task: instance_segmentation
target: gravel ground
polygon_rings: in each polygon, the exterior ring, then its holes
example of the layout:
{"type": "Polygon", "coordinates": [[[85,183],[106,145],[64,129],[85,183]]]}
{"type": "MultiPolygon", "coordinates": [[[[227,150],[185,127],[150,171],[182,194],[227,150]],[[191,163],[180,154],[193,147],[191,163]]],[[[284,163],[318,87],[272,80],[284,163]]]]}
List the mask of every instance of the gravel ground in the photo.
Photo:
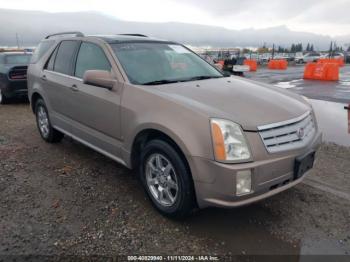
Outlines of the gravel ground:
{"type": "MultiPolygon", "coordinates": [[[[185,221],[174,221],[164,218],[155,211],[147,199],[134,173],[101,155],[66,137],[60,144],[51,145],[42,141],[36,129],[34,118],[27,103],[0,106],[0,255],[28,254],[37,255],[104,255],[109,256],[139,254],[167,255],[216,254],[350,254],[350,201],[329,191],[317,188],[304,183],[271,198],[249,206],[231,210],[209,209],[199,211],[185,221]]],[[[325,181],[325,186],[346,194],[350,193],[350,148],[328,144],[322,146],[318,154],[318,161],[309,179],[325,181]]]]}

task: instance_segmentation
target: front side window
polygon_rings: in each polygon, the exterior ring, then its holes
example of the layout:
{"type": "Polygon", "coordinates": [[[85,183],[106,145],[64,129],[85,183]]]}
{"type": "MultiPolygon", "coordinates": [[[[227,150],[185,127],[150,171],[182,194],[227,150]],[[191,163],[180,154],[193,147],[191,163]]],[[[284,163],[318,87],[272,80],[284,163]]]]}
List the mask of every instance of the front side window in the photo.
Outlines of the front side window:
{"type": "Polygon", "coordinates": [[[75,76],[79,78],[83,78],[84,74],[87,70],[104,70],[109,71],[111,70],[111,66],[103,50],[98,46],[92,43],[83,42],[81,45],[77,58],[75,72],[75,76]]]}
{"type": "Polygon", "coordinates": [[[125,43],[111,44],[112,48],[126,73],[131,83],[136,84],[156,84],[185,81],[189,81],[201,79],[224,77],[219,71],[199,57],[181,45],[177,44],[173,44],[153,42],[148,43],[125,43]]]}
{"type": "Polygon", "coordinates": [[[66,41],[62,41],[58,49],[57,54],[56,56],[53,70],[60,73],[70,75],[72,74],[72,65],[74,60],[74,56],[78,47],[80,42],[76,41],[68,40],[64,40],[66,41]]]}

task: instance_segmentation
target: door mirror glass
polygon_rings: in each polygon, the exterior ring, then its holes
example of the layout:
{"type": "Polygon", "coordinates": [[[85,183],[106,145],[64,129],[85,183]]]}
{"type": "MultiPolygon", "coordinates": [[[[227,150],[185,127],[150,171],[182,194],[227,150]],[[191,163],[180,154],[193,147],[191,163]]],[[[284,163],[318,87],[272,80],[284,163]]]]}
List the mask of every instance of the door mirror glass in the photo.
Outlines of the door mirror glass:
{"type": "Polygon", "coordinates": [[[84,73],[83,80],[84,84],[96,86],[109,89],[110,90],[113,88],[116,82],[116,80],[112,77],[111,72],[102,70],[88,70],[84,73]]]}

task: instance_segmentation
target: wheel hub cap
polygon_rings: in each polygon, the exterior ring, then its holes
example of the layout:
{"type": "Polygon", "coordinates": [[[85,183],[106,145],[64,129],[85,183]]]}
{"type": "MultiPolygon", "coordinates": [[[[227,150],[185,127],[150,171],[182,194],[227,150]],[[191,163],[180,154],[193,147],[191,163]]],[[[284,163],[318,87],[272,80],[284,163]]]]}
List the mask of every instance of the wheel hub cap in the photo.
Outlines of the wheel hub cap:
{"type": "Polygon", "coordinates": [[[146,175],[147,185],[154,199],[160,204],[164,206],[172,206],[175,202],[177,198],[178,194],[178,183],[177,178],[174,167],[168,159],[164,156],[160,154],[152,154],[147,160],[145,169],[146,175]]]}
{"type": "Polygon", "coordinates": [[[49,134],[49,122],[47,114],[45,109],[43,108],[45,107],[40,106],[38,109],[37,117],[38,119],[38,124],[41,134],[45,137],[47,137],[49,134]]]}

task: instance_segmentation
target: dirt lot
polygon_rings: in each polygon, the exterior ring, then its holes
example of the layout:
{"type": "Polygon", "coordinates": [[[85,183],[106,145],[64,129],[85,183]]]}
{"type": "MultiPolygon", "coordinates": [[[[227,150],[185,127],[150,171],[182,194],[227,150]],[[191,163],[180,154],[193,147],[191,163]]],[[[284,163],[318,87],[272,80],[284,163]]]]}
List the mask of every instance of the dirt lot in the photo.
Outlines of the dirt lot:
{"type": "Polygon", "coordinates": [[[350,148],[328,144],[321,147],[315,169],[305,182],[288,191],[253,205],[232,210],[210,209],[200,211],[185,221],[180,222],[172,221],[161,216],[154,210],[147,199],[134,173],[101,155],[67,138],[57,145],[51,145],[42,141],[36,129],[34,118],[28,104],[13,104],[0,107],[0,255],[26,254],[43,255],[87,255],[176,254],[320,254],[350,254],[350,148]]]}

